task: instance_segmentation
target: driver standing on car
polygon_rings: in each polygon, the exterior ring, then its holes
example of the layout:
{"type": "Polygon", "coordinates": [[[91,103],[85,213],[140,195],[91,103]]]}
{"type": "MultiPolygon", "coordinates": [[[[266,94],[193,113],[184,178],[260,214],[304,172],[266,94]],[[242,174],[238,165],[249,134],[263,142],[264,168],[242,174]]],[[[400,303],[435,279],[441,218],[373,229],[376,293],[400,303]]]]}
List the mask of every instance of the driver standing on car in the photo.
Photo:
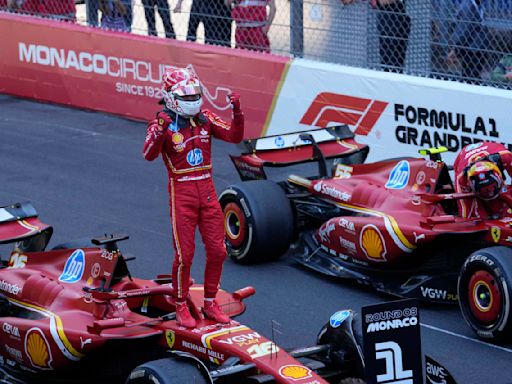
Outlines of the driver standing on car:
{"type": "Polygon", "coordinates": [[[454,163],[455,185],[456,192],[466,193],[473,192],[477,198],[469,199],[458,199],[459,215],[466,218],[473,217],[491,218],[495,219],[503,217],[512,206],[512,198],[506,188],[504,170],[512,177],[512,153],[502,144],[486,141],[465,146],[457,156],[454,163]]]}
{"type": "Polygon", "coordinates": [[[162,103],[166,106],[148,125],[143,151],[143,157],[151,162],[161,153],[168,172],[169,180],[170,209],[175,255],[172,270],[172,283],[176,304],[176,321],[183,326],[191,328],[195,327],[196,321],[192,316],[186,303],[189,291],[190,270],[194,254],[195,244],[195,230],[198,225],[206,250],[206,262],[204,280],[204,304],[203,311],[205,316],[220,323],[226,323],[230,321],[229,317],[223,313],[215,299],[219,286],[223,263],[226,256],[223,216],[212,179],[211,148],[211,136],[233,143],[241,142],[244,134],[244,116],[240,107],[239,95],[233,92],[229,96],[233,113],[232,124],[228,124],[210,110],[200,110],[203,102],[201,84],[196,74],[186,69],[168,69],[163,76],[162,103]]]}

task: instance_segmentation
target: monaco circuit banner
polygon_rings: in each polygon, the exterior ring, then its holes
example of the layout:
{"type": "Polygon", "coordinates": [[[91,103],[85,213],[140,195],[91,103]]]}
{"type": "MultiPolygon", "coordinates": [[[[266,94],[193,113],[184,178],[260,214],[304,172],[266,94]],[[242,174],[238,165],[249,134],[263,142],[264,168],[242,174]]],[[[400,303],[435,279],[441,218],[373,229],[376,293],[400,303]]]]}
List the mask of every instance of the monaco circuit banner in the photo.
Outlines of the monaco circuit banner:
{"type": "Polygon", "coordinates": [[[512,132],[510,120],[511,92],[493,88],[363,69],[296,59],[291,64],[285,81],[278,97],[273,115],[267,130],[266,135],[279,134],[307,129],[311,126],[323,127],[347,123],[357,135],[357,140],[370,145],[370,160],[401,156],[418,156],[418,149],[445,145],[451,151],[442,158],[449,163],[453,161],[456,153],[465,145],[484,140],[500,142],[512,147],[512,132]]]}
{"type": "Polygon", "coordinates": [[[276,92],[282,81],[289,59],[274,56],[159,38],[94,29],[72,24],[3,13],[0,12],[0,35],[4,37],[0,43],[2,59],[0,63],[0,92],[87,109],[107,112],[131,118],[144,120],[152,118],[160,107],[157,103],[161,97],[160,87],[162,74],[167,67],[187,67],[193,69],[202,81],[205,102],[204,107],[211,110],[228,119],[232,116],[227,95],[232,91],[240,92],[246,119],[246,137],[259,137],[270,117],[276,92]]]}

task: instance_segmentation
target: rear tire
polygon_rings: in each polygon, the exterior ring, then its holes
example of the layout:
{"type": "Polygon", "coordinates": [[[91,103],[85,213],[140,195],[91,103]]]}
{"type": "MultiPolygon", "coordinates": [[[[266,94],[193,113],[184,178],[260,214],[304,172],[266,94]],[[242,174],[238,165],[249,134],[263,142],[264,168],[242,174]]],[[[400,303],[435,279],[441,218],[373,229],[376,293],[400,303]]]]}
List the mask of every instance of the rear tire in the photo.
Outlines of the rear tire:
{"type": "Polygon", "coordinates": [[[131,372],[125,384],[210,384],[211,382],[205,378],[200,369],[194,364],[193,360],[182,360],[170,358],[164,358],[158,360],[150,361],[137,367],[131,372]]]}
{"type": "Polygon", "coordinates": [[[512,332],[511,302],[512,296],[512,251],[509,247],[496,246],[475,251],[467,258],[461,269],[458,281],[458,288],[459,302],[462,314],[466,322],[481,338],[501,340],[510,339],[512,332]]]}
{"type": "Polygon", "coordinates": [[[222,192],[219,198],[220,204],[223,210],[226,235],[226,241],[228,253],[234,261],[243,264],[251,263],[275,259],[287,251],[291,243],[294,229],[293,214],[290,202],[282,188],[276,183],[266,180],[249,181],[236,185],[232,185],[222,192]]]}

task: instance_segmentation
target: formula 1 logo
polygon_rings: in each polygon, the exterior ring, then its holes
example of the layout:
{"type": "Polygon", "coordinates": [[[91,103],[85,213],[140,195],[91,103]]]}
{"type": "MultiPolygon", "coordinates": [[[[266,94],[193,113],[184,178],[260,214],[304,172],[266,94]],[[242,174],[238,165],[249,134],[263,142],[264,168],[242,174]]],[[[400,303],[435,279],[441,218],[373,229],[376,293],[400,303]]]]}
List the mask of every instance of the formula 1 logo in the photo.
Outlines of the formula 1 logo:
{"type": "Polygon", "coordinates": [[[388,104],[387,102],[333,93],[324,92],[317,95],[300,121],[301,124],[317,126],[323,128],[327,127],[330,123],[345,124],[354,127],[354,133],[360,135],[368,135],[384,111],[388,104]]]}
{"type": "Polygon", "coordinates": [[[412,370],[404,370],[403,367],[402,351],[400,347],[397,343],[390,341],[375,344],[376,360],[383,359],[385,360],[386,373],[377,375],[377,383],[396,384],[414,384],[412,370]]]}

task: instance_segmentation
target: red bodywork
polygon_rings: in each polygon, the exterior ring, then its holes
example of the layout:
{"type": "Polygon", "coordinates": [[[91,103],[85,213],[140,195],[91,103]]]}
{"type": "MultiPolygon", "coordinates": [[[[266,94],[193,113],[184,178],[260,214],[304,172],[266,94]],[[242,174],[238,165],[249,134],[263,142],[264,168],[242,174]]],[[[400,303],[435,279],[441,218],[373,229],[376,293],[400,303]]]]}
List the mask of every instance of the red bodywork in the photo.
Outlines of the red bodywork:
{"type": "MultiPolygon", "coordinates": [[[[88,248],[55,250],[40,252],[23,252],[15,249],[10,257],[9,266],[0,269],[0,293],[6,297],[15,314],[1,317],[0,350],[5,365],[37,374],[62,371],[71,372],[82,363],[94,362],[90,369],[99,369],[100,364],[91,357],[97,354],[111,342],[118,340],[131,341],[136,345],[150,339],[149,347],[155,351],[178,350],[192,354],[203,361],[220,364],[231,356],[239,357],[242,362],[255,364],[250,374],[262,373],[274,376],[277,383],[326,383],[323,379],[259,333],[235,321],[228,324],[217,324],[201,315],[200,308],[203,301],[203,286],[192,285],[190,304],[199,321],[195,330],[179,326],[175,320],[166,320],[162,315],[174,312],[174,306],[169,296],[171,292],[168,282],[162,283],[129,277],[124,259],[118,250],[92,246],[88,248]],[[160,316],[147,314],[159,311],[160,316]],[[112,288],[103,291],[99,287],[112,288]]],[[[28,219],[0,222],[0,242],[25,238],[52,228],[33,217],[28,219]]],[[[218,300],[230,317],[240,314],[246,309],[241,300],[255,292],[249,287],[233,293],[219,291],[218,300]]],[[[105,364],[128,351],[110,348],[105,364]]],[[[126,374],[135,366],[128,366],[126,374]]]]}
{"type": "Polygon", "coordinates": [[[327,221],[319,228],[316,235],[318,242],[332,254],[370,265],[383,264],[393,264],[406,261],[414,256],[414,251],[429,244],[441,234],[476,234],[479,239],[489,244],[510,246],[512,242],[511,216],[497,220],[477,218],[465,219],[457,216],[456,199],[474,199],[472,194],[456,194],[453,189],[447,167],[443,162],[419,158],[408,158],[367,164],[343,165],[337,177],[306,182],[301,178],[289,178],[290,182],[303,185],[314,195],[333,203],[347,212],[347,216],[338,216],[327,221]]]}

